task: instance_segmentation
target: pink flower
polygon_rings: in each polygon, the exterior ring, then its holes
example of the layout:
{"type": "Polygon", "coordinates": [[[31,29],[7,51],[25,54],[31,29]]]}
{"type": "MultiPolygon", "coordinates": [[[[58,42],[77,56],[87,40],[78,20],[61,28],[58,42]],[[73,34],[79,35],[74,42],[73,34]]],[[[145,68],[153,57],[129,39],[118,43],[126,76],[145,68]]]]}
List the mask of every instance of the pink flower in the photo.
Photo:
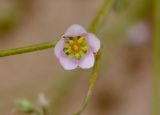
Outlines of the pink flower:
{"type": "Polygon", "coordinates": [[[77,24],[74,24],[68,28],[66,32],[58,42],[55,47],[54,51],[56,56],[59,60],[61,64],[65,70],[70,70],[74,69],[78,67],[85,69],[87,69],[93,67],[95,60],[94,52],[95,53],[97,53],[100,48],[100,41],[94,34],[86,32],[86,31],[84,28],[77,24]]]}

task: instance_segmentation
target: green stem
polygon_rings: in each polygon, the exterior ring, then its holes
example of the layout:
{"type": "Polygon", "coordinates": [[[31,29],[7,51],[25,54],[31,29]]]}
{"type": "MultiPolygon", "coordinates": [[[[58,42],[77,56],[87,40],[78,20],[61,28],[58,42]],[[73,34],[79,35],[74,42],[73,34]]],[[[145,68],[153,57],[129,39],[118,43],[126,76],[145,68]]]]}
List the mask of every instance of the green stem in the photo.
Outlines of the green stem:
{"type": "Polygon", "coordinates": [[[91,33],[96,33],[98,27],[104,18],[106,11],[108,11],[110,7],[113,2],[113,0],[105,0],[99,11],[98,10],[97,14],[91,23],[88,29],[88,31],[93,32],[91,33]]]}
{"type": "Polygon", "coordinates": [[[35,115],[42,115],[40,111],[39,110],[35,110],[34,114],[35,112],[35,115]]]}
{"type": "MultiPolygon", "coordinates": [[[[18,48],[13,49],[5,50],[0,51],[0,57],[4,57],[7,56],[20,54],[25,53],[41,50],[47,49],[49,48],[53,48],[55,46],[56,42],[57,41],[53,41],[51,42],[38,44],[24,47],[18,48]]],[[[84,101],[80,110],[76,113],[73,115],[80,115],[86,108],[88,104],[91,94],[93,87],[97,77],[98,64],[100,56],[100,50],[96,55],[95,63],[89,80],[89,87],[86,95],[84,99],[84,101]]],[[[88,31],[93,32],[91,33],[96,33],[97,29],[100,24],[100,23],[103,19],[105,15],[106,11],[108,11],[113,1],[114,0],[105,0],[104,4],[102,6],[92,22],[88,29],[88,31]]]]}
{"type": "Polygon", "coordinates": [[[46,107],[42,107],[42,109],[41,107],[43,115],[49,115],[48,111],[46,107]]]}
{"type": "Polygon", "coordinates": [[[91,96],[92,90],[97,77],[97,73],[99,60],[100,56],[100,52],[99,51],[96,55],[95,63],[93,68],[92,71],[89,81],[89,87],[86,95],[83,103],[81,109],[77,112],[72,115],[80,115],[86,108],[88,104],[89,100],[91,96]]]}
{"type": "Polygon", "coordinates": [[[49,42],[38,44],[32,45],[24,47],[12,49],[6,50],[1,50],[0,53],[0,57],[2,57],[14,55],[25,53],[37,51],[46,49],[51,48],[53,48],[55,46],[56,42],[57,41],[51,41],[53,42],[49,42]]]}
{"type": "MultiPolygon", "coordinates": [[[[29,46],[18,48],[6,50],[1,50],[0,53],[0,57],[4,57],[14,55],[25,53],[33,52],[35,51],[42,50],[50,48],[53,48],[55,46],[56,42],[54,41],[51,42],[43,43],[29,46]]],[[[104,16],[104,13],[105,15],[107,9],[109,9],[109,7],[113,0],[105,0],[105,2],[95,17],[88,29],[90,32],[95,33],[96,33],[96,30],[104,16]]]]}
{"type": "Polygon", "coordinates": [[[153,91],[152,89],[152,115],[160,115],[160,12],[159,14],[160,8],[160,0],[155,0],[154,3],[154,7],[153,5],[154,11],[154,34],[153,49],[153,72],[152,87],[153,91]]]}
{"type": "MultiPolygon", "coordinates": [[[[100,58],[100,50],[96,55],[95,63],[93,67],[92,72],[90,76],[89,83],[89,85],[86,96],[85,95],[84,101],[79,111],[73,114],[74,115],[80,115],[86,108],[88,104],[89,100],[91,96],[92,90],[96,80],[97,76],[98,67],[98,63],[100,58]]],[[[102,6],[92,22],[88,29],[90,32],[95,33],[96,33],[96,30],[100,24],[100,21],[101,23],[103,19],[105,15],[105,14],[109,9],[113,2],[113,0],[105,0],[102,6]]]]}

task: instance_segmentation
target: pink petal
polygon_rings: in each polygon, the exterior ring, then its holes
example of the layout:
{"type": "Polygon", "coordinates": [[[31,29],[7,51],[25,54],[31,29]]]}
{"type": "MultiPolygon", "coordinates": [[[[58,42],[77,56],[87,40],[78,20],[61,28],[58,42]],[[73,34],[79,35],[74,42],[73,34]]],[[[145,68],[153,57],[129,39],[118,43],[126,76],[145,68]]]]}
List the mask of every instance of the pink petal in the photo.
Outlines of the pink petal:
{"type": "Polygon", "coordinates": [[[94,53],[98,52],[99,48],[100,50],[100,41],[95,35],[91,33],[88,33],[85,35],[84,36],[86,39],[88,43],[88,44],[93,52],[96,52],[94,53]]]}
{"type": "Polygon", "coordinates": [[[55,54],[58,59],[61,55],[63,50],[64,44],[65,42],[63,38],[62,39],[58,41],[54,49],[55,54]]]}
{"type": "Polygon", "coordinates": [[[84,59],[83,59],[79,62],[79,66],[84,69],[87,69],[93,67],[95,60],[95,58],[93,52],[89,52],[84,59]]]}
{"type": "Polygon", "coordinates": [[[77,68],[78,64],[77,61],[75,61],[66,57],[60,57],[60,62],[64,69],[67,70],[71,70],[77,68]]]}
{"type": "Polygon", "coordinates": [[[71,36],[78,36],[82,34],[86,33],[86,30],[81,26],[77,24],[75,24],[69,27],[64,35],[65,36],[69,37],[68,36],[70,37],[71,36]]]}

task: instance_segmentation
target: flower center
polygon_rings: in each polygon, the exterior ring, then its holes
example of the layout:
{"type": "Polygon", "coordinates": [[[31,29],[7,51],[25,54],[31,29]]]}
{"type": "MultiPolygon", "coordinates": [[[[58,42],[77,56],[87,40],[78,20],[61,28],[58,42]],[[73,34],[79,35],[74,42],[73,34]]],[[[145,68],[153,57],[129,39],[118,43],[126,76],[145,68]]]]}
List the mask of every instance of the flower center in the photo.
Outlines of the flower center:
{"type": "Polygon", "coordinates": [[[75,59],[79,59],[83,58],[86,54],[88,49],[88,46],[86,41],[84,37],[80,36],[75,36],[77,37],[70,37],[66,40],[63,50],[64,53],[71,58],[75,59]]]}

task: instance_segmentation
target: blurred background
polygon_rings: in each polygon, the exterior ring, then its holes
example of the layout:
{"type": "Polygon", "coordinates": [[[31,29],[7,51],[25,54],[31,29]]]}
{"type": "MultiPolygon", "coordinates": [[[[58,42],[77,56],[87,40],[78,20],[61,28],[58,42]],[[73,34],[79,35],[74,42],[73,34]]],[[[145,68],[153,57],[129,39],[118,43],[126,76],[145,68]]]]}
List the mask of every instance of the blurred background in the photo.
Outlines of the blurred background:
{"type": "MultiPolygon", "coordinates": [[[[97,31],[97,35],[100,39],[102,44],[102,57],[100,63],[100,67],[98,72],[98,76],[88,108],[82,115],[150,115],[151,71],[151,58],[152,24],[152,9],[150,0],[115,0],[112,7],[106,15],[104,20],[97,31]]],[[[42,51],[0,58],[0,115],[23,115],[21,114],[12,112],[15,100],[21,98],[27,98],[36,104],[37,102],[37,95],[43,91],[50,102],[49,110],[52,115],[69,115],[79,109],[87,90],[89,77],[91,70],[83,70],[79,69],[71,71],[64,71],[54,54],[53,49],[49,49],[42,51]]],[[[0,50],[24,46],[44,42],[51,41],[55,39],[60,39],[60,37],[70,25],[77,23],[87,28],[96,14],[98,10],[103,3],[103,0],[0,0],[0,50]]]]}

